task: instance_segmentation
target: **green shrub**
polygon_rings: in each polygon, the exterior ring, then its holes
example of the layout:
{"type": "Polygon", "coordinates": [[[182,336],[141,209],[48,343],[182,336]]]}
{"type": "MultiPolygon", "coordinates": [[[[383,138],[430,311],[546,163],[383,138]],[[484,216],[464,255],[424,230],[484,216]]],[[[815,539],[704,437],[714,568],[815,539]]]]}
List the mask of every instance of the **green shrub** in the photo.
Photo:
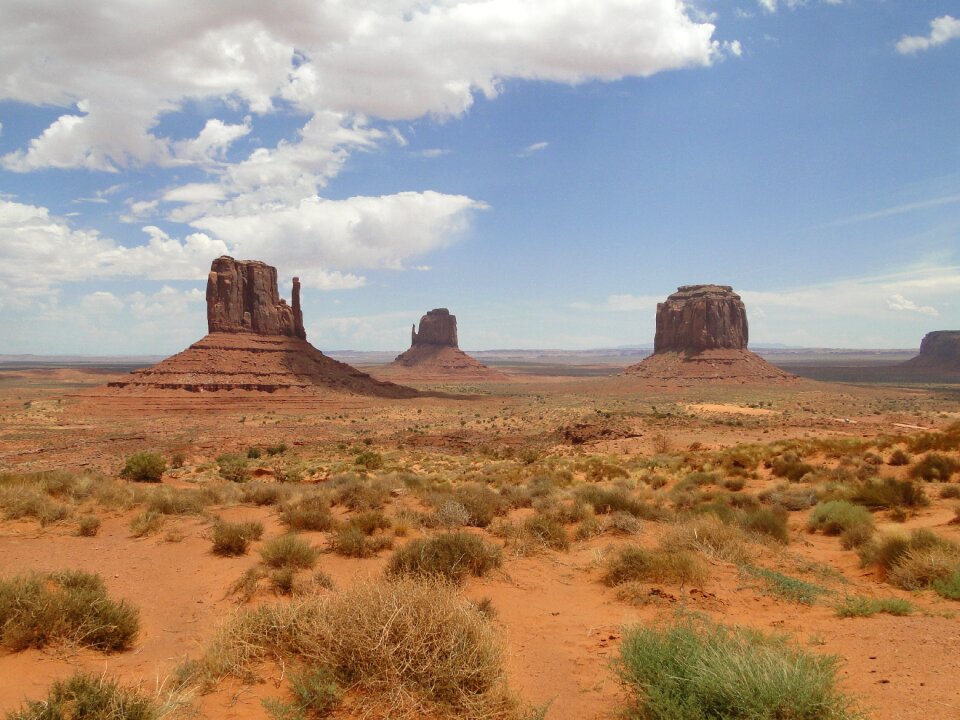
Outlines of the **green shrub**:
{"type": "Polygon", "coordinates": [[[570,545],[570,539],[562,523],[555,516],[540,514],[536,514],[527,518],[524,522],[524,532],[535,541],[552,549],[559,550],[568,550],[570,545]]]}
{"type": "Polygon", "coordinates": [[[130,456],[126,459],[124,467],[121,472],[121,477],[138,482],[160,482],[163,474],[166,469],[166,463],[162,456],[156,453],[148,452],[141,452],[130,456]]]}
{"type": "Polygon", "coordinates": [[[801,604],[812,605],[823,595],[828,593],[827,589],[815,584],[768,569],[745,564],[742,568],[743,572],[761,581],[762,585],[761,589],[765,594],[801,604]]]}
{"type": "Polygon", "coordinates": [[[465,508],[469,516],[467,525],[478,527],[488,527],[496,515],[501,515],[507,510],[508,506],[506,502],[500,495],[489,488],[481,485],[470,484],[457,487],[453,492],[453,499],[465,508]]]}
{"type": "Polygon", "coordinates": [[[270,574],[271,587],[276,594],[288,596],[294,594],[296,583],[296,568],[289,566],[283,566],[272,571],[270,574]]]}
{"type": "Polygon", "coordinates": [[[954,423],[941,432],[927,432],[921,433],[909,439],[907,444],[910,451],[916,453],[925,452],[931,450],[947,451],[960,449],[960,423],[954,423]]]}
{"type": "Polygon", "coordinates": [[[147,499],[146,506],[147,511],[158,513],[164,515],[197,515],[202,513],[206,507],[213,499],[205,490],[185,489],[178,489],[167,487],[153,489],[147,499]]]}
{"type": "Polygon", "coordinates": [[[391,537],[383,535],[370,537],[358,526],[349,523],[335,530],[329,541],[330,549],[339,554],[349,557],[364,558],[373,556],[378,552],[384,549],[389,549],[394,545],[391,537]]]}
{"type": "Polygon", "coordinates": [[[693,553],[686,551],[666,551],[662,549],[649,550],[636,546],[626,546],[621,548],[608,560],[603,578],[605,584],[613,586],[628,582],[639,581],[654,583],[669,583],[681,585],[689,584],[702,585],[708,576],[705,566],[693,553]]]}
{"type": "Polygon", "coordinates": [[[246,554],[250,543],[261,538],[264,530],[262,522],[256,521],[230,522],[220,521],[214,524],[212,537],[213,543],[213,552],[218,555],[233,556],[246,554]]]}
{"type": "Polygon", "coordinates": [[[234,453],[226,453],[216,457],[220,476],[224,479],[231,482],[244,483],[250,479],[250,471],[247,457],[234,453]]]}
{"type": "Polygon", "coordinates": [[[911,461],[911,457],[904,450],[897,448],[899,449],[894,450],[887,462],[892,466],[901,466],[908,465],[911,461]]]}
{"type": "Polygon", "coordinates": [[[390,520],[386,517],[382,511],[376,510],[364,511],[349,519],[349,525],[357,528],[367,535],[371,535],[379,530],[388,530],[391,526],[390,520]]]}
{"type": "Polygon", "coordinates": [[[954,600],[960,600],[960,568],[956,568],[950,575],[935,579],[932,583],[933,589],[941,596],[947,599],[954,600]]]}
{"type": "Polygon", "coordinates": [[[869,617],[873,615],[883,613],[898,616],[910,615],[913,611],[913,606],[909,601],[898,598],[868,598],[860,596],[847,596],[835,606],[837,616],[842,618],[855,617],[869,617]]]}
{"type": "Polygon", "coordinates": [[[811,532],[821,531],[826,535],[839,535],[847,533],[872,533],[873,525],[873,519],[869,511],[862,507],[843,500],[833,500],[819,503],[814,508],[806,525],[811,532]]]}
{"type": "Polygon", "coordinates": [[[461,531],[441,534],[435,537],[415,539],[396,551],[390,560],[387,573],[394,576],[405,574],[423,576],[438,575],[457,583],[461,582],[469,575],[482,576],[491,570],[500,567],[502,563],[502,551],[498,546],[491,544],[472,534],[461,531]]]}
{"type": "Polygon", "coordinates": [[[770,536],[782,544],[789,544],[789,536],[787,524],[788,513],[780,507],[773,508],[761,508],[744,512],[739,517],[739,523],[745,530],[770,536]]]}
{"type": "Polygon", "coordinates": [[[163,526],[165,519],[163,514],[152,511],[144,511],[133,518],[130,522],[129,526],[133,537],[143,537],[157,531],[163,526]]]}
{"type": "Polygon", "coordinates": [[[374,470],[382,468],[385,463],[381,454],[374,451],[367,450],[358,454],[355,459],[355,464],[363,467],[369,470],[374,470]]]}
{"type": "Polygon", "coordinates": [[[812,654],[789,645],[785,639],[743,629],[731,629],[705,622],[698,625],[689,622],[670,627],[633,627],[625,632],[616,668],[621,678],[634,694],[629,715],[647,720],[770,719],[811,720],[851,720],[857,716],[849,700],[836,689],[837,657],[812,654]]]}
{"type": "Polygon", "coordinates": [[[291,530],[328,531],[332,529],[335,523],[330,510],[330,501],[325,495],[311,495],[283,504],[280,513],[280,520],[291,530]]]}
{"type": "Polygon", "coordinates": [[[319,552],[306,541],[294,533],[290,533],[266,541],[260,551],[264,563],[273,568],[290,567],[306,569],[312,568],[316,562],[319,552]]]}
{"type": "Polygon", "coordinates": [[[929,501],[923,488],[911,480],[898,480],[894,478],[875,478],[860,483],[856,486],[850,500],[855,503],[871,509],[887,509],[900,507],[913,508],[929,505],[929,501]]]}
{"type": "Polygon", "coordinates": [[[369,480],[352,475],[345,475],[336,478],[333,482],[335,488],[334,497],[336,503],[344,506],[353,511],[358,511],[372,509],[382,509],[390,495],[390,488],[385,482],[369,480]]]}
{"type": "Polygon", "coordinates": [[[642,516],[644,512],[643,503],[629,495],[625,490],[618,488],[605,488],[595,485],[588,485],[577,488],[575,495],[578,500],[592,507],[597,514],[607,514],[615,512],[626,512],[636,516],[642,516]]]}
{"type": "Polygon", "coordinates": [[[8,580],[0,580],[0,642],[11,650],[18,651],[30,647],[41,648],[54,641],[67,641],[107,652],[125,650],[132,645],[139,631],[139,615],[137,610],[123,601],[113,601],[108,596],[102,579],[97,575],[79,571],[61,571],[52,573],[21,575],[8,580]]]}
{"type": "Polygon", "coordinates": [[[802,461],[794,452],[789,451],[771,461],[771,470],[774,476],[786,478],[789,482],[799,482],[804,476],[815,471],[815,467],[802,461]]]}
{"type": "Polygon", "coordinates": [[[315,715],[321,717],[331,712],[340,704],[342,692],[334,675],[324,666],[308,666],[290,673],[290,689],[298,707],[315,715]]]}
{"type": "Polygon", "coordinates": [[[949,482],[951,478],[960,468],[960,463],[952,457],[938,453],[930,452],[921,460],[910,468],[909,473],[911,477],[922,479],[929,482],[949,482]]]}
{"type": "Polygon", "coordinates": [[[65,680],[53,682],[44,700],[27,702],[23,709],[11,712],[5,716],[7,720],[156,720],[161,716],[153,702],[132,689],[126,689],[101,676],[78,673],[65,680]]]}
{"type": "Polygon", "coordinates": [[[78,525],[77,534],[86,537],[92,537],[98,534],[101,524],[100,518],[94,515],[83,515],[78,520],[78,525]]]}

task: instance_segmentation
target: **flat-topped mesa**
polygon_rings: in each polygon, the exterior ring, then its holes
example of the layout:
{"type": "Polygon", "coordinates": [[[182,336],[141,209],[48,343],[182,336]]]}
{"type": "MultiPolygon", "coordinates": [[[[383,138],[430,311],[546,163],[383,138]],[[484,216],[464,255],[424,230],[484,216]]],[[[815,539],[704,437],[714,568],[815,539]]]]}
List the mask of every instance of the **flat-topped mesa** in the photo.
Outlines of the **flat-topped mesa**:
{"type": "Polygon", "coordinates": [[[438,308],[429,311],[420,318],[419,331],[415,325],[412,329],[411,347],[426,346],[434,346],[458,348],[457,325],[456,316],[452,315],[447,308],[438,308]]]}
{"type": "Polygon", "coordinates": [[[960,331],[945,331],[933,331],[926,334],[921,342],[919,354],[906,364],[920,367],[940,368],[946,370],[960,370],[960,331]]]}
{"type": "Polygon", "coordinates": [[[663,302],[657,305],[654,353],[673,352],[697,353],[713,349],[746,349],[748,342],[748,326],[745,307],[739,295],[733,292],[732,287],[720,285],[687,285],[680,287],[663,302]]]}
{"type": "Polygon", "coordinates": [[[239,261],[226,255],[213,260],[208,278],[206,295],[207,305],[208,332],[235,333],[253,333],[261,335],[295,337],[306,340],[300,301],[300,280],[293,277],[292,307],[279,296],[276,268],[259,261],[239,261]]]}

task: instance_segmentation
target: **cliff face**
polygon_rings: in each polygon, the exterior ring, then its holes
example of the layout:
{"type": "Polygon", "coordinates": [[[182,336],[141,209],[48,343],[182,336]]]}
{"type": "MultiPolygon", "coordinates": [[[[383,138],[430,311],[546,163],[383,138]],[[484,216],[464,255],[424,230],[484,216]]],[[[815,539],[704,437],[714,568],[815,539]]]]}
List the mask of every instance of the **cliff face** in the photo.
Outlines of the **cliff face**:
{"type": "Polygon", "coordinates": [[[419,331],[415,326],[412,330],[411,347],[426,346],[434,346],[458,348],[457,327],[456,316],[452,315],[447,308],[438,308],[429,311],[420,319],[419,331]]]}
{"type": "Polygon", "coordinates": [[[911,366],[917,367],[955,371],[960,371],[960,331],[933,331],[925,335],[921,342],[919,354],[906,363],[911,366]]]}
{"type": "Polygon", "coordinates": [[[292,307],[279,297],[276,268],[259,261],[239,261],[227,256],[222,256],[213,261],[208,278],[206,295],[208,326],[208,332],[237,333],[253,333],[261,335],[296,337],[306,339],[300,303],[300,283],[298,278],[293,279],[292,307]]]}
{"type": "Polygon", "coordinates": [[[745,307],[739,295],[733,292],[731,286],[709,285],[682,286],[657,307],[654,353],[677,352],[695,353],[713,349],[746,349],[748,341],[748,327],[745,307]]]}

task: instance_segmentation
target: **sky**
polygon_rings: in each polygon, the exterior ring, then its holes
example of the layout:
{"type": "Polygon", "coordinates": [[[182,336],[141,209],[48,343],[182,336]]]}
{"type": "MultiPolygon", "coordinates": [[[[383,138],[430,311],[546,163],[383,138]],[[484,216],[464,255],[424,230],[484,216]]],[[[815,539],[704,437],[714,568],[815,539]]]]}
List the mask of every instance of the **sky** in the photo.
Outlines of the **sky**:
{"type": "Polygon", "coordinates": [[[307,338],[322,350],[403,350],[412,324],[431,307],[448,307],[457,317],[464,349],[619,347],[652,343],[656,304],[682,284],[730,284],[746,302],[752,345],[914,349],[929,330],[960,329],[960,2],[949,0],[315,0],[195,2],[191,0],[3,0],[0,4],[0,354],[170,355],[206,334],[204,288],[211,261],[222,253],[276,265],[286,298],[293,275],[301,277],[307,338]]]}

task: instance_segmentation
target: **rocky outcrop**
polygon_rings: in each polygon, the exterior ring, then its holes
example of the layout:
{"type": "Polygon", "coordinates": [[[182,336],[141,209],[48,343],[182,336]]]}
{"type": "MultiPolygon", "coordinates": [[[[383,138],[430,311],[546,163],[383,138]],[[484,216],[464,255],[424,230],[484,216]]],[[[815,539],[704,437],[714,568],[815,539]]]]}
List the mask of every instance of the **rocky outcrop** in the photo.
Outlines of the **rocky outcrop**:
{"type": "Polygon", "coordinates": [[[238,261],[228,256],[222,256],[213,261],[208,278],[206,296],[207,304],[208,332],[239,333],[286,336],[306,339],[300,302],[300,282],[298,278],[293,279],[292,307],[279,297],[276,268],[259,261],[238,261]]]}
{"type": "Polygon", "coordinates": [[[452,315],[447,308],[438,308],[429,311],[420,319],[419,330],[415,326],[412,328],[411,347],[426,346],[434,346],[458,348],[457,325],[456,316],[452,315]]]}
{"type": "Polygon", "coordinates": [[[793,381],[796,377],[767,362],[747,349],[748,329],[746,310],[741,298],[727,285],[691,285],[681,287],[657,307],[654,353],[641,362],[626,368],[623,374],[670,384],[689,384],[707,381],[727,381],[739,383],[793,381]]]}
{"type": "Polygon", "coordinates": [[[748,326],[745,307],[741,299],[730,286],[712,285],[691,285],[680,287],[663,302],[657,305],[654,353],[679,352],[696,353],[711,349],[746,349],[748,341],[748,326]]]}
{"type": "Polygon", "coordinates": [[[933,331],[925,335],[921,342],[919,355],[906,362],[905,366],[921,369],[939,370],[956,372],[960,371],[960,331],[933,331]]]}

